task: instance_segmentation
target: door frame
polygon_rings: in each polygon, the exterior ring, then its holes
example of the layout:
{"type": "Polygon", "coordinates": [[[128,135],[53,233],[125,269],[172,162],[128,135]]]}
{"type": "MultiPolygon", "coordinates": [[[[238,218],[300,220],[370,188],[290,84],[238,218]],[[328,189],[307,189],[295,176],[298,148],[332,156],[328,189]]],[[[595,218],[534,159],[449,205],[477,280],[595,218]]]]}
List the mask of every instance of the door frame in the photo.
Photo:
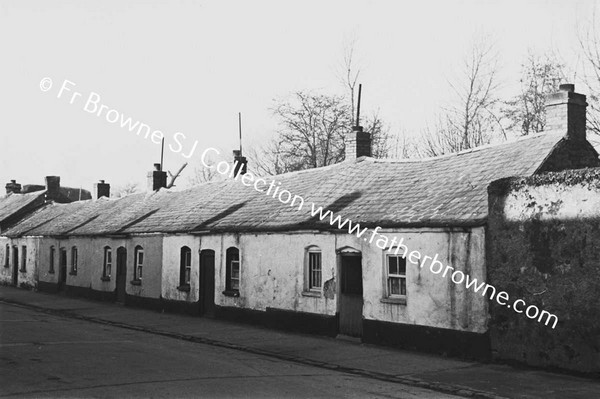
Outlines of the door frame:
{"type": "MultiPolygon", "coordinates": [[[[342,263],[343,257],[361,257],[361,277],[364,273],[362,262],[363,255],[361,251],[353,247],[346,246],[336,250],[336,267],[338,279],[337,290],[336,308],[338,316],[338,334],[340,334],[340,321],[342,309],[342,289],[344,273],[342,267],[342,263]]],[[[362,298],[363,306],[364,307],[364,285],[363,287],[363,294],[362,298]]],[[[364,314],[364,309],[361,312],[361,321],[364,314]]],[[[362,325],[361,330],[362,332],[362,325]]]]}
{"type": "Polygon", "coordinates": [[[12,265],[13,272],[12,273],[12,283],[14,286],[18,286],[19,268],[19,264],[18,264],[21,260],[18,254],[19,254],[19,249],[18,245],[12,245],[11,247],[10,245],[11,252],[9,255],[9,259],[12,265]],[[17,258],[15,262],[15,251],[17,258]]]}
{"type": "Polygon", "coordinates": [[[66,247],[59,246],[58,267],[58,291],[66,289],[67,281],[67,274],[68,266],[67,251],[66,247]],[[64,269],[63,266],[63,259],[64,261],[64,269]]]}
{"type": "Polygon", "coordinates": [[[199,258],[198,262],[199,266],[198,274],[199,278],[199,291],[198,301],[199,305],[198,309],[199,315],[207,317],[214,317],[215,315],[216,306],[214,298],[215,297],[216,271],[216,255],[214,250],[210,249],[199,250],[199,258]],[[205,301],[205,289],[206,267],[203,263],[203,254],[209,255],[212,254],[212,260],[213,258],[212,267],[212,307],[207,309],[207,304],[205,301]]]}
{"type": "Polygon", "coordinates": [[[116,271],[115,276],[115,301],[121,303],[125,303],[126,299],[127,277],[127,249],[123,246],[119,246],[116,251],[115,258],[115,267],[116,271]],[[120,300],[119,295],[119,285],[122,285],[123,295],[122,301],[120,300]],[[124,273],[121,273],[122,269],[124,269],[124,273]],[[121,258],[120,254],[124,254],[121,258]]]}

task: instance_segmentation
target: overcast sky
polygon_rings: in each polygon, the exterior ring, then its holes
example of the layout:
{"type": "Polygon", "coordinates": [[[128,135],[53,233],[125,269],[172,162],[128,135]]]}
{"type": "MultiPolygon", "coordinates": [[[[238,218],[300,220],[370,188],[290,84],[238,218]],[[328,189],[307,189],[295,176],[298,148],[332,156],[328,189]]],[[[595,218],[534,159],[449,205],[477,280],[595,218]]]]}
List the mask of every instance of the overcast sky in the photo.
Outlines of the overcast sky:
{"type": "Polygon", "coordinates": [[[275,100],[297,90],[343,94],[339,73],[344,43],[355,37],[357,60],[362,69],[364,113],[377,111],[395,132],[402,130],[417,135],[449,98],[448,81],[461,62],[474,37],[484,34],[493,38],[501,60],[501,78],[506,94],[518,88],[519,66],[529,49],[555,52],[571,67],[576,69],[577,26],[592,17],[596,1],[584,1],[305,1],[24,1],[0,0],[0,149],[0,184],[14,179],[23,184],[42,183],[45,175],[60,175],[62,185],[91,189],[93,182],[103,178],[114,186],[136,181],[145,187],[145,175],[160,158],[160,146],[106,119],[106,112],[111,109],[110,119],[121,115],[162,131],[173,148],[178,148],[173,138],[178,131],[186,135],[181,153],[165,150],[165,169],[176,170],[185,160],[191,163],[179,182],[184,186],[203,149],[216,146],[228,157],[237,144],[237,112],[244,113],[244,147],[255,145],[274,135],[276,123],[269,109],[275,100]],[[98,93],[87,109],[106,105],[100,117],[84,109],[91,93],[98,93]],[[53,81],[49,91],[41,91],[40,81],[47,76],[53,81]],[[197,149],[189,161],[180,155],[189,153],[197,140],[197,149]],[[69,88],[56,98],[65,79],[69,88]]]}

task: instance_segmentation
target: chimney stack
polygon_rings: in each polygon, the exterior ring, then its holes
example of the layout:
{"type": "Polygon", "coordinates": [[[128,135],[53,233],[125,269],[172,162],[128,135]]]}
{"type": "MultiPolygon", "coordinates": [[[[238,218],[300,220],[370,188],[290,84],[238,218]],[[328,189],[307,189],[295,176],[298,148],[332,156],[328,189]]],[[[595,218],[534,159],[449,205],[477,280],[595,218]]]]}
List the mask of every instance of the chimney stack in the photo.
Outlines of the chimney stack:
{"type": "Polygon", "coordinates": [[[104,182],[106,181],[103,180],[99,180],[99,182],[94,184],[93,199],[96,200],[102,197],[106,197],[109,198],[110,196],[110,184],[104,182]]]}
{"type": "Polygon", "coordinates": [[[56,200],[59,198],[60,190],[60,176],[46,176],[45,178],[46,200],[56,200]]]}
{"type": "Polygon", "coordinates": [[[545,132],[559,132],[563,133],[566,139],[576,140],[581,141],[586,140],[586,96],[582,94],[576,93],[574,84],[560,84],[558,92],[550,94],[546,96],[546,121],[545,132]]]}
{"type": "Polygon", "coordinates": [[[354,126],[351,132],[346,133],[345,142],[345,160],[352,160],[363,156],[372,157],[371,143],[371,134],[367,132],[364,132],[362,126],[354,126]]]}
{"type": "Polygon", "coordinates": [[[20,193],[21,191],[22,186],[15,181],[17,180],[11,180],[10,182],[6,184],[5,189],[6,187],[6,194],[15,193],[20,193]]]}
{"type": "Polygon", "coordinates": [[[161,188],[166,188],[167,182],[167,173],[161,170],[161,163],[154,163],[154,171],[148,172],[147,176],[148,186],[148,191],[155,191],[161,188]]]}
{"type": "Polygon", "coordinates": [[[246,174],[247,170],[247,161],[246,157],[242,156],[241,150],[233,150],[234,160],[234,176],[238,176],[238,174],[242,175],[246,174]]]}

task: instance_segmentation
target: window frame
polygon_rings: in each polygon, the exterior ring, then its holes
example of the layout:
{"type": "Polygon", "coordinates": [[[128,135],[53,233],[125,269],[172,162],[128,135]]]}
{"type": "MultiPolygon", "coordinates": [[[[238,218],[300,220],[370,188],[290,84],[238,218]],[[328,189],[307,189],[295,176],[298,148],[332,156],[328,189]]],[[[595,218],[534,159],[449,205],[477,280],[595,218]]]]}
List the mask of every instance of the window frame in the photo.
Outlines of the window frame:
{"type": "Polygon", "coordinates": [[[313,245],[306,248],[305,253],[305,292],[310,293],[322,293],[323,285],[323,263],[322,250],[317,246],[313,245]],[[314,259],[318,259],[318,269],[315,269],[313,262],[314,259]],[[315,283],[316,272],[318,275],[318,284],[315,283]]]}
{"type": "Polygon", "coordinates": [[[8,244],[7,243],[5,247],[4,262],[4,266],[5,268],[9,268],[10,266],[10,245],[8,244]]]}
{"type": "Polygon", "coordinates": [[[103,267],[102,280],[107,281],[109,281],[111,277],[112,273],[112,249],[110,246],[106,246],[103,248],[104,250],[103,267]]]}
{"type": "Polygon", "coordinates": [[[70,274],[73,275],[77,275],[78,267],[78,250],[76,246],[71,247],[71,261],[70,274]]]}
{"type": "Polygon", "coordinates": [[[49,259],[49,266],[48,273],[53,274],[55,273],[55,260],[56,250],[54,245],[51,245],[49,249],[50,250],[49,259]]]}
{"type": "Polygon", "coordinates": [[[226,250],[225,279],[225,291],[223,291],[223,294],[229,296],[239,296],[241,284],[241,253],[239,249],[235,247],[230,247],[226,250]],[[234,265],[237,265],[237,278],[233,276],[234,265]],[[237,281],[237,288],[234,288],[233,281],[237,281]]]}
{"type": "Polygon", "coordinates": [[[384,299],[391,301],[396,301],[401,303],[405,303],[408,295],[407,278],[407,260],[404,254],[397,254],[389,252],[385,254],[384,269],[384,299]],[[399,262],[397,266],[397,273],[390,273],[390,258],[397,258],[399,262]],[[400,293],[398,294],[392,293],[391,279],[398,279],[399,283],[398,285],[400,293]],[[401,273],[401,266],[400,260],[402,260],[404,264],[404,273],[401,273]],[[402,287],[404,287],[404,294],[402,294],[402,287]],[[401,284],[403,280],[405,284],[401,284]]]}
{"type": "Polygon", "coordinates": [[[138,282],[136,283],[141,283],[143,277],[144,255],[144,250],[142,246],[139,245],[135,247],[134,254],[134,276],[133,281],[138,282]]]}
{"type": "Polygon", "coordinates": [[[192,252],[188,246],[182,246],[180,252],[180,276],[179,287],[190,287],[191,277],[192,252]]]}

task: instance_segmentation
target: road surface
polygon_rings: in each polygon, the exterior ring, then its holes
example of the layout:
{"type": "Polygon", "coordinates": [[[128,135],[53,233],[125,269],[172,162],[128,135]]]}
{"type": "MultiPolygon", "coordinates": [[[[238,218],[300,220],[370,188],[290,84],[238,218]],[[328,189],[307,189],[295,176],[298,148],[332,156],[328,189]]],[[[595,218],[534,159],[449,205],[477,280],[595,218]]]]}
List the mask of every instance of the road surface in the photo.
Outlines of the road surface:
{"type": "Polygon", "coordinates": [[[0,303],[0,397],[28,397],[61,398],[65,397],[126,398],[133,397],[176,398],[200,397],[206,398],[457,398],[442,393],[296,363],[241,351],[185,341],[144,332],[131,330],[38,312],[19,306],[0,303]]]}

